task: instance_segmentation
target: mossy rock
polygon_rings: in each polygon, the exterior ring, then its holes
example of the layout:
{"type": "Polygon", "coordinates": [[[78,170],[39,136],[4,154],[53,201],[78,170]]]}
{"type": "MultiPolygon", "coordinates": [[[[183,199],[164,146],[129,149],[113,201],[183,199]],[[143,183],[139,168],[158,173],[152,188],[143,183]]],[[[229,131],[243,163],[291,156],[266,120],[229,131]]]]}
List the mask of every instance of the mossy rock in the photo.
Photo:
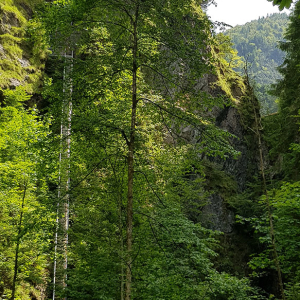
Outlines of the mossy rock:
{"type": "Polygon", "coordinates": [[[0,88],[13,88],[20,85],[24,86],[28,93],[34,93],[40,84],[40,80],[42,75],[43,63],[47,51],[42,39],[38,39],[30,35],[30,28],[33,26],[37,26],[37,24],[33,22],[29,23],[28,20],[32,15],[34,5],[40,2],[40,0],[2,0],[0,4],[0,88]]]}
{"type": "Polygon", "coordinates": [[[243,78],[236,72],[232,69],[242,64],[241,58],[237,55],[237,51],[232,48],[233,44],[230,40],[230,38],[221,33],[215,36],[216,44],[211,50],[213,61],[215,68],[217,79],[214,85],[220,87],[227,97],[230,99],[231,105],[235,106],[235,105],[239,104],[241,97],[246,93],[246,87],[243,78]]]}

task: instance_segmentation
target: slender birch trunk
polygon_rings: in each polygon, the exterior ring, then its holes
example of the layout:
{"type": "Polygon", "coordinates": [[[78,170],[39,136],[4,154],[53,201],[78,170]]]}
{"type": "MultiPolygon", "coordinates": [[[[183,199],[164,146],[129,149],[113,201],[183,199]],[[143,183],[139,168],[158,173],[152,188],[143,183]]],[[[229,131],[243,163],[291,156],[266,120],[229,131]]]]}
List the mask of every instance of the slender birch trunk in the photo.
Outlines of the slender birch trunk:
{"type": "MultiPolygon", "coordinates": [[[[59,157],[59,163],[60,167],[59,180],[58,197],[59,201],[57,205],[56,231],[55,236],[55,255],[54,260],[53,283],[53,294],[52,299],[56,300],[56,285],[60,284],[65,291],[67,284],[68,254],[68,240],[69,218],[69,203],[70,177],[71,131],[72,107],[72,94],[73,90],[72,83],[70,76],[73,67],[71,61],[71,65],[64,68],[63,80],[64,82],[63,93],[65,97],[62,104],[61,137],[61,151],[59,157]],[[58,259],[58,254],[62,254],[64,260],[62,261],[58,259]],[[61,270],[62,274],[58,274],[57,270],[61,270]]],[[[72,50],[71,55],[64,54],[65,62],[68,58],[73,60],[74,56],[72,50]]]]}

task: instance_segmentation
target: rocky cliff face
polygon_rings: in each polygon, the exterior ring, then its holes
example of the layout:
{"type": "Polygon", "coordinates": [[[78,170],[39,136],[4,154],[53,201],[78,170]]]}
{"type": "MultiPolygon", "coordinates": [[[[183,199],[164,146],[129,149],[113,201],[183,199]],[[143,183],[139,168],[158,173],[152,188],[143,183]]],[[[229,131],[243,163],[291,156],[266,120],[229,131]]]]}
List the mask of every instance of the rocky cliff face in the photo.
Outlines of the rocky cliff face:
{"type": "MultiPolygon", "coordinates": [[[[246,139],[249,134],[249,130],[246,130],[243,123],[241,113],[238,107],[229,106],[216,111],[216,125],[220,128],[229,132],[236,137],[231,139],[231,144],[235,150],[241,154],[236,158],[230,156],[224,160],[224,159],[217,158],[211,159],[217,169],[224,172],[224,184],[226,190],[226,182],[229,193],[240,193],[246,190],[247,182],[251,181],[253,176],[259,172],[259,159],[258,154],[253,149],[253,143],[251,146],[246,139]]],[[[217,192],[212,194],[210,197],[210,202],[203,210],[203,220],[209,228],[221,231],[225,233],[232,233],[235,221],[235,217],[233,212],[229,207],[227,202],[226,195],[217,192]]],[[[254,142],[255,137],[253,135],[250,141],[254,142]]]]}
{"type": "MultiPolygon", "coordinates": [[[[221,80],[215,75],[208,75],[205,79],[206,83],[203,83],[206,92],[215,97],[226,96],[231,99],[231,104],[222,108],[216,107],[209,114],[215,121],[215,125],[221,129],[228,132],[234,136],[230,140],[230,144],[240,155],[236,158],[230,155],[225,159],[217,157],[204,157],[204,164],[206,167],[206,188],[211,194],[208,200],[208,204],[204,206],[201,213],[197,216],[193,215],[192,219],[197,222],[199,221],[205,226],[210,229],[217,230],[228,234],[234,232],[235,214],[228,204],[228,198],[244,192],[247,187],[247,183],[251,182],[254,175],[259,173],[259,158],[256,137],[251,128],[254,128],[254,120],[252,114],[253,110],[247,98],[247,89],[243,81],[238,77],[227,85],[226,89],[231,91],[230,95],[224,91],[224,87],[217,83],[221,80]]],[[[190,128],[183,129],[185,136],[189,135],[192,142],[196,141],[195,137],[197,134],[190,128]]],[[[256,104],[258,107],[258,100],[256,104]]]]}
{"type": "Polygon", "coordinates": [[[248,154],[248,147],[247,143],[244,138],[245,132],[241,119],[241,115],[237,107],[226,107],[218,112],[216,119],[216,125],[220,128],[229,132],[236,137],[231,140],[231,144],[233,145],[234,149],[240,152],[240,156],[236,159],[230,157],[225,160],[218,160],[217,162],[225,172],[234,177],[237,183],[237,190],[240,192],[244,190],[247,178],[247,171],[250,164],[251,163],[248,154]]]}
{"type": "MultiPolygon", "coordinates": [[[[226,96],[235,98],[231,103],[232,104],[222,108],[216,107],[210,114],[215,120],[215,125],[235,136],[230,139],[230,143],[233,148],[241,154],[236,158],[230,155],[225,159],[214,157],[203,157],[203,163],[205,167],[206,190],[211,193],[206,204],[198,215],[191,214],[191,219],[210,229],[219,231],[225,233],[220,239],[221,250],[218,258],[215,263],[219,271],[223,271],[235,274],[240,274],[246,277],[250,271],[247,263],[251,254],[255,251],[255,246],[250,235],[248,229],[236,224],[235,215],[235,209],[230,205],[231,199],[237,197],[247,189],[249,183],[253,181],[253,177],[259,174],[259,155],[257,141],[253,128],[255,128],[253,113],[253,108],[249,100],[247,93],[247,87],[241,82],[237,85],[235,80],[230,87],[232,94],[226,96]]],[[[218,79],[214,76],[207,76],[206,92],[216,97],[226,94],[221,86],[215,85],[218,79]]],[[[189,132],[192,141],[196,141],[195,137],[196,133],[191,130],[189,132]]],[[[258,113],[258,101],[255,100],[255,108],[258,113]]]]}

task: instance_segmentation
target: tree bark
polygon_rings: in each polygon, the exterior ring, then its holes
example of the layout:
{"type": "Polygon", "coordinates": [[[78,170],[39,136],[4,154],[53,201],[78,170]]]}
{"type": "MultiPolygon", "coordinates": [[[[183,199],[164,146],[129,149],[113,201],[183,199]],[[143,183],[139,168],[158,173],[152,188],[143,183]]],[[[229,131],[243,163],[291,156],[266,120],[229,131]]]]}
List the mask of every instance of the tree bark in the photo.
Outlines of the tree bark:
{"type": "Polygon", "coordinates": [[[12,288],[12,293],[11,300],[14,300],[15,298],[16,283],[18,270],[18,265],[19,251],[21,239],[21,232],[23,219],[23,215],[24,211],[25,201],[27,186],[25,182],[24,181],[24,186],[22,200],[20,217],[18,226],[18,230],[16,248],[15,255],[14,268],[14,272],[12,288]]]}
{"type": "Polygon", "coordinates": [[[137,30],[137,26],[139,7],[138,2],[136,5],[134,19],[132,23],[133,27],[133,37],[132,52],[133,56],[132,75],[132,100],[131,117],[130,136],[128,146],[128,182],[127,205],[127,226],[126,230],[127,236],[127,258],[126,281],[125,300],[131,300],[132,271],[132,247],[133,237],[132,233],[133,229],[133,192],[134,170],[134,162],[135,140],[136,122],[137,98],[137,72],[138,68],[137,63],[137,53],[138,49],[137,30]]]}
{"type": "Polygon", "coordinates": [[[275,265],[277,273],[278,279],[278,283],[281,295],[283,300],[286,300],[285,296],[282,278],[280,264],[276,247],[275,233],[274,229],[273,218],[269,197],[264,169],[264,157],[262,149],[262,142],[260,128],[259,123],[260,125],[260,119],[258,116],[255,106],[252,87],[250,87],[249,79],[248,78],[248,74],[246,74],[247,78],[248,85],[250,89],[251,105],[253,109],[253,112],[255,120],[255,132],[258,140],[258,144],[260,159],[260,169],[262,177],[263,182],[263,186],[264,192],[266,199],[265,204],[266,202],[267,211],[269,220],[270,230],[271,241],[273,252],[275,265]]]}

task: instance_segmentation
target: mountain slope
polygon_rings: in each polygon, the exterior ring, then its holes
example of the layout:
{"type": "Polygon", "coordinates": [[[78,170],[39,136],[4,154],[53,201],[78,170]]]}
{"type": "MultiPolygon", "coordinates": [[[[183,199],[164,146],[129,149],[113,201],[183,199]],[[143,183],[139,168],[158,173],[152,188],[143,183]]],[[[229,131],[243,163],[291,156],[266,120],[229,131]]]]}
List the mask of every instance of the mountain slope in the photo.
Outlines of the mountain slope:
{"type": "MultiPolygon", "coordinates": [[[[274,83],[280,78],[280,74],[276,69],[283,61],[284,54],[277,46],[279,41],[283,41],[283,35],[288,22],[288,16],[284,13],[278,13],[244,24],[246,25],[237,26],[225,32],[225,34],[231,37],[233,43],[233,47],[238,51],[238,55],[242,57],[247,64],[250,77],[254,78],[258,97],[262,105],[262,113],[265,114],[272,113],[278,110],[275,102],[275,98],[267,94],[267,92],[269,85],[274,83]]],[[[238,71],[244,73],[243,68],[239,68],[238,71]]]]}

